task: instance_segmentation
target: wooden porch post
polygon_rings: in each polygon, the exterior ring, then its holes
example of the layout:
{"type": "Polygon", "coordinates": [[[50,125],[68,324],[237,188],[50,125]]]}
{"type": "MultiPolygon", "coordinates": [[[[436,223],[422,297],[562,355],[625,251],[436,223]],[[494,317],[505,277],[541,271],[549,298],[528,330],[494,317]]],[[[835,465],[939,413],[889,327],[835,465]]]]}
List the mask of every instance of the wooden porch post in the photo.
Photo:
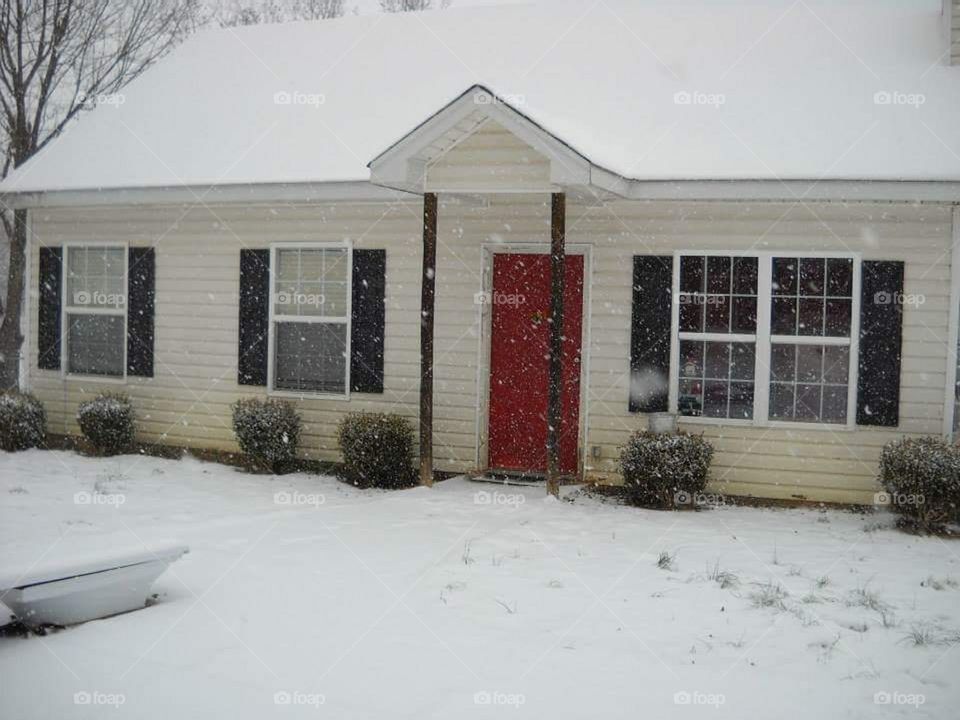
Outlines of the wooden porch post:
{"type": "Polygon", "coordinates": [[[429,487],[433,485],[433,456],[432,449],[433,401],[434,324],[437,220],[437,194],[425,192],[423,204],[423,252],[421,290],[420,372],[420,408],[419,429],[420,451],[420,483],[429,487]]]}
{"type": "Polygon", "coordinates": [[[548,434],[547,443],[548,457],[547,492],[555,496],[559,496],[560,473],[560,434],[562,418],[563,336],[563,328],[565,257],[565,230],[566,198],[564,193],[554,193],[551,197],[551,297],[549,363],[548,408],[548,434]]]}

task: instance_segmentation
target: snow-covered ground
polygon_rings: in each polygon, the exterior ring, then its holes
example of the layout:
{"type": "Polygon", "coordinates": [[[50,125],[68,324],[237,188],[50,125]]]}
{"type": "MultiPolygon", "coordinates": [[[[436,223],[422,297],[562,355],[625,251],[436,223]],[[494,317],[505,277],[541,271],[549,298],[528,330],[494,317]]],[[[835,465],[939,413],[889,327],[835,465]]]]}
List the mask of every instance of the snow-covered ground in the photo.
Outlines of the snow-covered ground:
{"type": "Polygon", "coordinates": [[[544,500],[541,491],[482,485],[456,478],[429,489],[389,493],[354,490],[330,478],[301,475],[270,478],[212,464],[128,456],[101,461],[62,452],[0,453],[0,560],[4,569],[46,562],[94,547],[136,546],[173,537],[190,545],[191,553],[168,569],[155,586],[159,601],[147,609],[41,636],[0,638],[0,718],[417,718],[510,717],[553,718],[812,718],[955,717],[960,703],[960,543],[899,534],[887,515],[869,517],[838,511],[719,508],[693,514],[644,511],[580,496],[573,503],[544,500]],[[672,570],[657,567],[662,550],[675,555],[672,570]]]}

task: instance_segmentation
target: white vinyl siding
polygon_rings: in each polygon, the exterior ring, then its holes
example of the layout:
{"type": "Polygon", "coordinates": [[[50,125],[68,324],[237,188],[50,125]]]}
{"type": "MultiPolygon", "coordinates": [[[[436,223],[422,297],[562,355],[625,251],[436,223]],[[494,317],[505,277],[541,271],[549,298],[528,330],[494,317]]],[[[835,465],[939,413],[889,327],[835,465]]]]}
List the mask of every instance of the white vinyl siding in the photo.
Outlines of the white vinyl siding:
{"type": "MultiPolygon", "coordinates": [[[[681,428],[705,435],[715,446],[713,490],[785,498],[868,502],[874,490],[877,458],[884,443],[902,435],[937,434],[942,430],[946,376],[951,251],[950,209],[932,205],[605,201],[568,199],[567,242],[591,249],[586,316],[591,333],[584,347],[586,437],[582,453],[587,479],[617,483],[616,458],[629,433],[645,426],[645,417],[628,412],[632,258],[639,254],[669,255],[692,248],[703,252],[858,253],[864,259],[905,261],[905,293],[923,296],[923,304],[905,306],[899,427],[843,430],[807,427],[702,425],[681,421],[681,428]]],[[[56,246],[68,241],[129,241],[131,245],[157,244],[156,377],[129,378],[124,389],[134,398],[144,439],[184,446],[236,450],[230,425],[230,404],[240,397],[267,395],[266,389],[236,385],[240,248],[265,248],[276,243],[351,243],[354,248],[387,248],[384,394],[296,400],[305,423],[301,443],[306,457],[337,460],[336,426],[347,411],[399,412],[417,425],[422,209],[419,200],[397,202],[257,205],[178,208],[98,208],[31,211],[35,239],[56,246]]],[[[483,317],[474,297],[483,287],[482,246],[549,246],[550,198],[541,193],[480,196],[476,201],[440,197],[435,346],[435,466],[442,471],[469,471],[485,456],[481,423],[484,394],[483,317]]],[[[38,369],[32,351],[30,384],[47,408],[51,433],[75,432],[76,403],[103,388],[38,369]]],[[[31,348],[36,348],[37,251],[31,252],[31,348]]],[[[523,166],[530,149],[485,159],[494,166],[523,166]]],[[[445,158],[465,168],[480,157],[453,150],[445,158]]]]}

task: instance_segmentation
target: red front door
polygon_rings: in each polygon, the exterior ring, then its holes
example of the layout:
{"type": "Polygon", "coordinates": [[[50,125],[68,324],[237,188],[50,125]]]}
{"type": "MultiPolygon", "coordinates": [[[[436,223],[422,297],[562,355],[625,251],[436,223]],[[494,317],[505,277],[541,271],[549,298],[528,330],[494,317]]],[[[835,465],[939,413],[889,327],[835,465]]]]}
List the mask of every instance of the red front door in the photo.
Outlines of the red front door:
{"type": "MultiPolygon", "coordinates": [[[[489,412],[489,466],[493,469],[544,473],[547,468],[547,418],[550,317],[550,256],[546,254],[495,254],[493,270],[491,366],[489,412]]],[[[577,473],[578,453],[583,278],[583,256],[567,256],[565,270],[562,417],[560,432],[560,470],[565,473],[577,473]]]]}

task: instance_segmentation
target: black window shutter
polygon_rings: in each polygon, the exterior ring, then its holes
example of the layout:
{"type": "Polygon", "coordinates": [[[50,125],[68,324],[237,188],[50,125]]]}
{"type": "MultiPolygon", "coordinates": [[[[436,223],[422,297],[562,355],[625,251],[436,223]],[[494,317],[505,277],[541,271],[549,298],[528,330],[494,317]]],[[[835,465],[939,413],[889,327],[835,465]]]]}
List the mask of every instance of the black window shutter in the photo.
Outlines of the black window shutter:
{"type": "Polygon", "coordinates": [[[670,367],[673,260],[672,256],[634,256],[633,275],[632,318],[630,353],[630,387],[629,408],[630,412],[662,412],[668,410],[670,367]]]}
{"type": "Polygon", "coordinates": [[[862,268],[857,398],[857,425],[896,427],[899,422],[900,373],[901,369],[904,272],[904,263],[892,261],[863,261],[862,268]]]}
{"type": "Polygon", "coordinates": [[[61,366],[62,258],[62,247],[40,247],[39,250],[38,369],[59,370],[61,366]]]}
{"type": "Polygon", "coordinates": [[[386,251],[382,249],[353,250],[351,340],[351,356],[350,361],[351,391],[362,393],[382,393],[384,380],[385,285],[386,251]]]}
{"type": "Polygon", "coordinates": [[[238,371],[238,384],[263,386],[267,385],[268,363],[268,347],[270,276],[270,253],[268,249],[241,249],[240,257],[239,322],[238,371]]]}
{"type": "Polygon", "coordinates": [[[131,247],[128,251],[127,329],[127,374],[133,376],[152,377],[154,372],[154,322],[155,300],[155,252],[153,247],[131,247]]]}

